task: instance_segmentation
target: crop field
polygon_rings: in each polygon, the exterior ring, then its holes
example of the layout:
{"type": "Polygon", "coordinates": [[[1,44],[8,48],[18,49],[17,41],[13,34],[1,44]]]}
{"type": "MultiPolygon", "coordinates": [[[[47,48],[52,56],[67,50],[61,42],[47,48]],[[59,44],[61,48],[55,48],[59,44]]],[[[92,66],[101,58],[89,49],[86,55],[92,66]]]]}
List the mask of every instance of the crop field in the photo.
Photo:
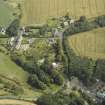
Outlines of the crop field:
{"type": "Polygon", "coordinates": [[[68,12],[69,12],[70,16],[74,17],[72,18],[77,18],[84,15],[88,17],[89,18],[95,17],[100,15],[104,15],[105,13],[105,0],[25,0],[23,4],[23,13],[22,24],[25,25],[33,24],[37,23],[36,24],[44,22],[50,17],[56,17],[64,15],[68,12]]]}
{"type": "Polygon", "coordinates": [[[83,33],[77,34],[73,36],[71,36],[68,38],[70,47],[71,47],[76,54],[76,55],[84,57],[82,56],[85,56],[91,58],[96,59],[100,58],[105,59],[105,28],[100,28],[102,29],[96,29],[92,31],[83,33]]]}

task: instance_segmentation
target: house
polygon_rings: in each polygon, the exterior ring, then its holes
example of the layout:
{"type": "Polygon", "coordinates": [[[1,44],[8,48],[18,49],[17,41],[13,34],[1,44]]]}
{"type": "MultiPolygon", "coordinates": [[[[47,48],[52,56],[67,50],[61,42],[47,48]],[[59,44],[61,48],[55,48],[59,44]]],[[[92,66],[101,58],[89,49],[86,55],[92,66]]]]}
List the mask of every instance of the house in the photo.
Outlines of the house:
{"type": "Polygon", "coordinates": [[[60,65],[55,62],[52,63],[53,68],[56,68],[60,65]]]}
{"type": "Polygon", "coordinates": [[[23,27],[19,30],[19,34],[22,35],[28,35],[27,31],[26,33],[26,29],[27,28],[23,27]]]}
{"type": "Polygon", "coordinates": [[[75,21],[72,19],[70,20],[70,24],[74,24],[75,21]]]}
{"type": "Polygon", "coordinates": [[[31,39],[28,39],[29,44],[32,44],[33,43],[35,39],[33,38],[29,38],[31,39]]]}
{"type": "Polygon", "coordinates": [[[20,35],[16,37],[15,46],[15,47],[18,51],[20,49],[23,38],[22,35],[20,35]]]}
{"type": "Polygon", "coordinates": [[[55,39],[54,38],[50,38],[49,37],[48,42],[50,45],[55,44],[55,39]]]}
{"type": "Polygon", "coordinates": [[[64,23],[65,28],[66,27],[70,24],[66,21],[64,23]]]}
{"type": "Polygon", "coordinates": [[[11,37],[11,40],[10,38],[8,43],[11,47],[12,48],[16,48],[18,50],[20,48],[22,41],[23,38],[22,35],[19,35],[15,37],[11,37]]]}
{"type": "Polygon", "coordinates": [[[30,45],[28,44],[24,44],[22,45],[21,45],[19,49],[24,51],[28,50],[30,45]]]}
{"type": "Polygon", "coordinates": [[[60,34],[59,33],[58,29],[55,29],[53,33],[53,36],[56,37],[60,34]]]}
{"type": "Polygon", "coordinates": [[[11,48],[15,49],[14,48],[17,50],[21,50],[26,51],[28,48],[29,50],[30,44],[32,41],[33,43],[33,40],[30,41],[30,43],[27,44],[22,44],[23,36],[21,35],[19,35],[15,37],[11,37],[10,41],[9,39],[9,46],[10,44],[11,48]]]}
{"type": "Polygon", "coordinates": [[[96,96],[101,99],[104,99],[105,97],[105,91],[101,92],[97,92],[96,96]]]}
{"type": "Polygon", "coordinates": [[[7,34],[6,33],[6,32],[5,28],[2,28],[1,26],[0,33],[3,35],[7,34]]]}
{"type": "Polygon", "coordinates": [[[10,41],[9,42],[10,46],[13,46],[15,39],[15,37],[11,37],[10,41]]]}

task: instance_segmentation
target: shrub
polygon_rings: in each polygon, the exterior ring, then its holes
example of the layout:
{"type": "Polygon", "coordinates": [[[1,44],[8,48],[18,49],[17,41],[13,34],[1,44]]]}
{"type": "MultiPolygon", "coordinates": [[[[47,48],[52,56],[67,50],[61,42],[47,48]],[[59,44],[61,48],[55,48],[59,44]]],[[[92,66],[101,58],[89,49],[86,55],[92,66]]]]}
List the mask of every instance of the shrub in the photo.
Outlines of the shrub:
{"type": "Polygon", "coordinates": [[[100,16],[98,17],[97,17],[95,21],[100,27],[104,27],[105,25],[105,16],[100,16]]]}
{"type": "Polygon", "coordinates": [[[7,35],[12,36],[16,36],[18,33],[19,26],[20,22],[19,19],[15,19],[9,26],[6,30],[7,35]]]}
{"type": "Polygon", "coordinates": [[[33,87],[40,89],[46,89],[46,85],[38,79],[37,75],[33,74],[35,75],[30,75],[28,79],[28,83],[33,87]]]}

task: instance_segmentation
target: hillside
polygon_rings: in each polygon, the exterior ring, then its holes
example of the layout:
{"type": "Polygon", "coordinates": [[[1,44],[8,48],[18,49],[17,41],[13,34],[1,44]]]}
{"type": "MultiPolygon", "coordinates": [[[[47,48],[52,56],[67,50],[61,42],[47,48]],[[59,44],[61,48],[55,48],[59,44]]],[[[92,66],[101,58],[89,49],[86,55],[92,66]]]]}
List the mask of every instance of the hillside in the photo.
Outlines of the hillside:
{"type": "MultiPolygon", "coordinates": [[[[4,87],[3,91],[1,87],[3,82],[4,85],[6,85],[8,83],[12,83],[10,84],[15,86],[17,83],[17,86],[20,86],[18,87],[24,90],[24,92],[22,95],[21,93],[21,97],[26,97],[28,99],[27,97],[30,97],[31,98],[40,96],[42,94],[38,91],[35,91],[31,89],[29,85],[27,83],[28,76],[29,74],[23,70],[23,69],[18,66],[13,62],[11,60],[8,56],[0,52],[0,91],[0,95],[11,95],[11,92],[8,92],[7,89],[6,91],[4,87]],[[4,81],[2,82],[1,81],[2,79],[4,81]]],[[[20,93],[18,94],[20,95],[20,93]]]]}
{"type": "Polygon", "coordinates": [[[70,46],[74,51],[77,55],[82,56],[86,56],[90,58],[94,58],[95,59],[100,58],[104,59],[103,58],[105,59],[105,45],[104,47],[105,43],[105,28],[99,28],[101,29],[96,29],[92,31],[87,32],[74,35],[69,37],[69,40],[70,46]]]}
{"type": "Polygon", "coordinates": [[[28,74],[28,73],[25,72],[22,68],[18,67],[15,63],[11,61],[9,57],[4,54],[0,52],[0,74],[2,74],[2,75],[7,77],[8,78],[21,82],[26,82],[28,74]]]}
{"type": "Polygon", "coordinates": [[[8,26],[9,24],[13,19],[14,18],[12,14],[13,14],[14,11],[12,7],[7,4],[7,3],[2,0],[0,0],[0,26],[8,26]]]}
{"type": "Polygon", "coordinates": [[[23,4],[24,4],[23,7],[23,12],[22,25],[26,25],[42,23],[46,21],[45,20],[49,18],[50,17],[56,17],[61,16],[63,15],[64,16],[68,11],[70,15],[71,16],[74,18],[77,18],[84,15],[88,17],[89,18],[95,17],[100,15],[104,15],[105,13],[105,1],[103,0],[25,0],[23,4]]]}
{"type": "Polygon", "coordinates": [[[4,28],[8,27],[9,24],[16,18],[20,15],[20,11],[18,6],[20,5],[18,4],[21,4],[23,0],[0,0],[0,26],[2,27],[6,27],[4,28]]]}

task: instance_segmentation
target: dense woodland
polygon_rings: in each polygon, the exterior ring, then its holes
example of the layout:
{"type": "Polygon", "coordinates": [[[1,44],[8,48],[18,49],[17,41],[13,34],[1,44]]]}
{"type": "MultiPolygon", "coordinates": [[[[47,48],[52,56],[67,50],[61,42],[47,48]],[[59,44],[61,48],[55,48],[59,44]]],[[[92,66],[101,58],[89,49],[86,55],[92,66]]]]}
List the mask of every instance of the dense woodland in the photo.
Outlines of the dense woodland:
{"type": "Polygon", "coordinates": [[[59,92],[55,94],[48,94],[41,97],[37,100],[37,104],[40,105],[94,105],[94,104],[91,99],[91,98],[88,97],[84,94],[78,91],[73,91],[69,94],[66,94],[62,92],[59,92]]]}

